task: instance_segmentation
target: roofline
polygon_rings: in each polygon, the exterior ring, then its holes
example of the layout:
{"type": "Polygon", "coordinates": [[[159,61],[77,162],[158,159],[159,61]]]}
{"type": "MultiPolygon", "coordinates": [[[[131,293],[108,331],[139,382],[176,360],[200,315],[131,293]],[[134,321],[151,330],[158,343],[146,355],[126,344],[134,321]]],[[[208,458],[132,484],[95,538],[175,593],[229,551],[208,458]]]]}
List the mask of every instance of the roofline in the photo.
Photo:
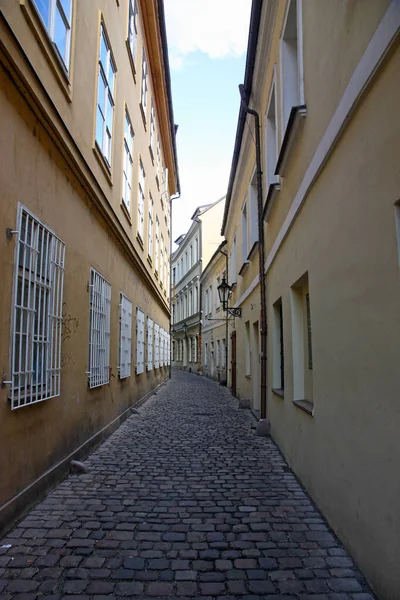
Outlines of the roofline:
{"type": "MultiPolygon", "coordinates": [[[[251,94],[253,79],[260,21],[263,0],[253,0],[251,11],[247,52],[244,82],[244,88],[247,98],[250,98],[251,94]]],[[[239,114],[233,155],[226,199],[221,231],[221,235],[224,236],[225,229],[228,216],[232,192],[238,164],[246,118],[246,113],[241,103],[240,105],[239,114]]]]}
{"type": "Polygon", "coordinates": [[[204,209],[201,213],[201,215],[205,213],[212,208],[226,197],[225,196],[224,194],[223,196],[219,198],[219,199],[212,203],[207,204],[198,206],[193,214],[191,218],[191,220],[193,220],[196,214],[200,209],[204,209]]]}
{"type": "Polygon", "coordinates": [[[166,27],[164,5],[164,0],[157,0],[158,10],[158,15],[164,63],[164,69],[167,92],[168,100],[168,108],[171,134],[175,167],[175,172],[177,188],[177,193],[181,193],[179,173],[177,153],[176,136],[177,126],[175,125],[174,118],[172,95],[171,81],[169,61],[166,27]]]}

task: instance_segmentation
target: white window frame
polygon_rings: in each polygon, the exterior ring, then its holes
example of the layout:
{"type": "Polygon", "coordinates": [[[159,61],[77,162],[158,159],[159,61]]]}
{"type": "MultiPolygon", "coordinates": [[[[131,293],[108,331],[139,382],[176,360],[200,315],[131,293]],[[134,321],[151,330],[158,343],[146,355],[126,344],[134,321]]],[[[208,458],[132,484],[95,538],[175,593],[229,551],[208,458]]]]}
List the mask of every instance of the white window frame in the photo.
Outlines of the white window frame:
{"type": "Polygon", "coordinates": [[[89,296],[89,372],[89,387],[92,389],[109,383],[110,373],[110,323],[111,301],[111,284],[97,271],[91,266],[90,271],[89,296]]]}
{"type": "Polygon", "coordinates": [[[65,11],[66,1],[56,0],[49,0],[48,22],[46,23],[44,16],[40,10],[37,0],[33,0],[33,4],[47,32],[57,52],[57,55],[60,57],[65,68],[69,73],[70,61],[71,35],[72,11],[72,6],[73,0],[67,0],[69,3],[69,10],[65,11]],[[56,29],[57,15],[65,30],[65,47],[64,52],[59,46],[56,41],[56,29]]]}
{"type": "Polygon", "coordinates": [[[151,371],[153,368],[153,321],[148,315],[147,320],[147,371],[151,371]]]}
{"type": "Polygon", "coordinates": [[[137,6],[137,0],[129,0],[129,5],[128,28],[128,43],[132,58],[134,62],[136,58],[137,37],[138,35],[137,22],[137,17],[138,13],[137,6]]]}
{"type": "Polygon", "coordinates": [[[141,103],[144,114],[144,116],[146,115],[147,101],[148,86],[147,79],[148,71],[146,55],[145,51],[143,48],[142,61],[142,68],[141,99],[141,103]]]}
{"type": "Polygon", "coordinates": [[[112,138],[114,111],[115,104],[114,99],[116,68],[106,30],[103,22],[101,22],[100,29],[100,38],[98,68],[98,82],[96,118],[96,143],[101,153],[109,167],[111,167],[112,145],[112,138]],[[105,65],[102,61],[102,43],[103,41],[106,53],[105,58],[105,65]],[[103,83],[104,87],[104,94],[102,99],[101,94],[100,79],[103,83]],[[103,105],[99,104],[103,101],[103,105]],[[99,135],[101,132],[101,140],[99,135]]]}
{"type": "Polygon", "coordinates": [[[242,207],[241,216],[241,220],[242,242],[242,263],[244,263],[247,259],[249,251],[248,248],[248,218],[247,201],[247,197],[242,207]]]}
{"type": "Polygon", "coordinates": [[[158,275],[159,269],[159,220],[157,214],[156,216],[156,238],[155,257],[155,271],[158,275]]]}
{"type": "Polygon", "coordinates": [[[150,148],[152,156],[154,158],[155,140],[156,136],[155,131],[155,113],[154,104],[155,103],[151,102],[150,124],[150,148]]]}
{"type": "Polygon", "coordinates": [[[131,374],[131,363],[132,331],[132,302],[120,291],[119,318],[119,364],[118,368],[119,378],[122,379],[129,377],[131,374]]]}
{"type": "Polygon", "coordinates": [[[154,202],[151,194],[149,191],[149,200],[148,223],[148,256],[152,261],[153,259],[153,212],[154,202]]]}
{"type": "Polygon", "coordinates": [[[154,368],[157,369],[160,367],[160,353],[159,334],[160,328],[158,324],[154,322],[154,368]]]}
{"type": "Polygon", "coordinates": [[[144,312],[137,305],[136,310],[136,374],[138,375],[144,372],[144,355],[145,357],[144,348],[145,343],[144,334],[144,312]]]}
{"type": "Polygon", "coordinates": [[[138,214],[137,232],[143,242],[144,230],[144,218],[145,196],[145,172],[143,166],[142,160],[140,158],[139,163],[139,171],[138,194],[138,207],[137,216],[138,214]]]}
{"type": "Polygon", "coordinates": [[[12,410],[43,401],[60,395],[61,363],[61,336],[65,249],[65,243],[59,238],[24,206],[19,203],[17,217],[17,225],[18,237],[15,249],[11,352],[11,366],[10,397],[12,410]]]}
{"type": "Polygon", "coordinates": [[[130,213],[131,199],[132,176],[133,156],[133,143],[134,133],[127,109],[125,108],[124,137],[123,166],[122,200],[129,214],[130,213]]]}
{"type": "Polygon", "coordinates": [[[269,185],[279,183],[279,175],[275,174],[278,156],[278,112],[277,99],[276,76],[276,65],[274,65],[274,73],[269,96],[268,106],[265,115],[265,158],[266,184],[268,192],[269,185]]]}
{"type": "Polygon", "coordinates": [[[249,247],[249,252],[251,251],[255,243],[258,242],[258,200],[257,177],[257,173],[255,169],[251,178],[249,186],[249,190],[248,194],[249,198],[250,217],[249,222],[249,238],[250,242],[249,247]]]}

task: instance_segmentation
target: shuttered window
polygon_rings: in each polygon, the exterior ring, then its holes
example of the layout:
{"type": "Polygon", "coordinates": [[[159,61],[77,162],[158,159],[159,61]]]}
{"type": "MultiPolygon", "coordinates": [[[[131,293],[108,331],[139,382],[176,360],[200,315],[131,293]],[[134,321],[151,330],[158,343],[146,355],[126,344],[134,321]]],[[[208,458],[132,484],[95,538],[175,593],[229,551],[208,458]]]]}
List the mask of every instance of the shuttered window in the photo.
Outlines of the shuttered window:
{"type": "Polygon", "coordinates": [[[142,310],[138,307],[136,307],[136,374],[140,374],[144,372],[144,314],[142,310]]]}
{"type": "Polygon", "coordinates": [[[90,314],[89,345],[89,387],[94,388],[109,383],[110,359],[110,318],[111,296],[111,286],[95,269],[91,268],[90,274],[89,295],[90,314]]]}
{"type": "Polygon", "coordinates": [[[17,228],[18,239],[14,269],[14,285],[12,347],[12,372],[10,396],[12,410],[60,395],[61,349],[61,330],[65,251],[65,244],[37,219],[24,208],[19,207],[17,228]]]}
{"type": "Polygon", "coordinates": [[[131,345],[132,341],[131,337],[132,327],[132,304],[128,298],[121,293],[120,295],[119,318],[120,319],[119,324],[120,325],[119,332],[119,377],[122,379],[131,376],[131,345]]]}
{"type": "Polygon", "coordinates": [[[160,357],[159,352],[159,325],[155,323],[154,326],[154,367],[155,369],[159,368],[160,357]]]}
{"type": "Polygon", "coordinates": [[[153,369],[153,322],[151,318],[147,316],[147,370],[150,371],[153,369]]]}

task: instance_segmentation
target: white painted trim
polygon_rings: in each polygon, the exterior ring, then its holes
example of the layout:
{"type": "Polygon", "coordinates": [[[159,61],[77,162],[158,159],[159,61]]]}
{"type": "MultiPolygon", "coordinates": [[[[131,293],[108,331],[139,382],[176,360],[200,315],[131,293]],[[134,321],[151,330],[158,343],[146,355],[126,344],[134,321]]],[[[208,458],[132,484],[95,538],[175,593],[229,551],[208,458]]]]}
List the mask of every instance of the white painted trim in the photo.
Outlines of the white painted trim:
{"type": "Polygon", "coordinates": [[[307,169],[303,179],[282,227],[266,260],[264,271],[268,271],[297,215],[311,187],[328,158],[348,121],[350,115],[353,111],[360,97],[385,56],[400,27],[400,0],[392,0],[392,1],[355,70],[332,118],[307,169]]]}
{"type": "Polygon", "coordinates": [[[303,47],[303,9],[302,0],[297,0],[297,32],[298,38],[297,42],[298,50],[298,73],[299,91],[299,95],[300,105],[305,104],[304,79],[303,47]]]}

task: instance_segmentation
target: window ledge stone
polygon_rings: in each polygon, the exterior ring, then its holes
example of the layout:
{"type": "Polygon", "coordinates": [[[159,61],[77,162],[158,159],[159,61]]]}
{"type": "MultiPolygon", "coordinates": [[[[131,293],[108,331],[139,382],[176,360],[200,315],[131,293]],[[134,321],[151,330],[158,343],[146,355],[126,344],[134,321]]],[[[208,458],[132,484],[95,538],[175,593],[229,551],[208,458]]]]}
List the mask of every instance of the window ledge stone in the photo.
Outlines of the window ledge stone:
{"type": "Polygon", "coordinates": [[[245,260],[242,265],[238,273],[241,277],[245,271],[250,264],[250,262],[249,260],[245,260]]]}
{"type": "Polygon", "coordinates": [[[314,405],[313,403],[309,401],[304,399],[305,400],[293,400],[293,404],[304,411],[311,416],[314,416],[314,405]]]}
{"type": "Polygon", "coordinates": [[[103,155],[96,141],[93,150],[94,154],[102,169],[105,175],[110,186],[113,186],[113,183],[111,169],[103,155]]]}
{"type": "Polygon", "coordinates": [[[250,261],[252,260],[255,254],[256,250],[259,246],[259,242],[257,239],[253,244],[248,255],[247,260],[250,261]]]}
{"type": "Polygon", "coordinates": [[[279,397],[284,398],[284,389],[280,388],[272,388],[272,392],[276,395],[281,396],[279,397]]]}
{"type": "Polygon", "coordinates": [[[293,106],[291,110],[283,140],[277,163],[275,173],[276,175],[285,176],[290,159],[304,125],[307,112],[306,105],[302,104],[303,105],[293,106]]]}
{"type": "Polygon", "coordinates": [[[267,222],[269,221],[270,215],[278,199],[279,194],[280,190],[280,183],[271,183],[269,186],[263,212],[263,219],[267,222]]]}

